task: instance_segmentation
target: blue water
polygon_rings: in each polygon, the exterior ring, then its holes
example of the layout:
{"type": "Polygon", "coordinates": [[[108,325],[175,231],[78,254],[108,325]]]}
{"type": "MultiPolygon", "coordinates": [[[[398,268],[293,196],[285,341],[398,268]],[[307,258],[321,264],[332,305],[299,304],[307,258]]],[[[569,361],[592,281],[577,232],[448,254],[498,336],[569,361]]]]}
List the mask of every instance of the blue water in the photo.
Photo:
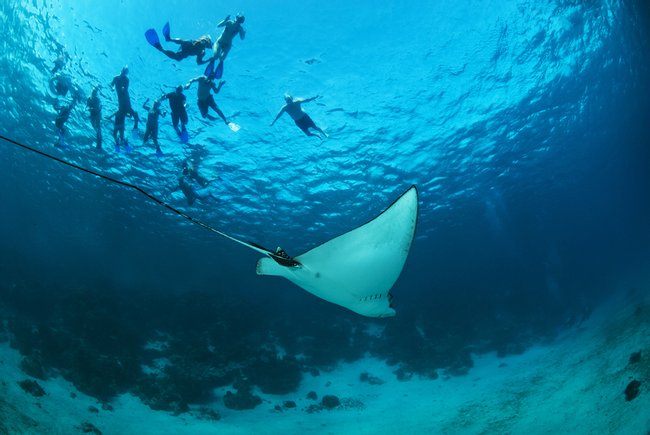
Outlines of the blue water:
{"type": "Polygon", "coordinates": [[[0,134],[133,184],[223,231],[295,255],[371,219],[412,184],[419,186],[421,206],[416,238],[402,276],[393,289],[397,318],[373,322],[316,299],[284,280],[255,276],[256,254],[180,219],[138,194],[2,142],[0,156],[2,215],[0,229],[0,280],[5,304],[37,321],[56,322],[47,304],[70,308],[55,295],[79,292],[108,303],[136,331],[163,324],[170,331],[212,326],[225,321],[229,339],[268,342],[267,334],[292,354],[308,353],[295,331],[322,343],[334,354],[313,356],[315,367],[369,352],[418,372],[468,367],[468,353],[458,351],[480,342],[486,351],[517,352],[587,317],[594,306],[613,293],[640,285],[636,278],[650,266],[650,70],[647,5],[634,1],[542,2],[409,2],[234,1],[208,7],[202,2],[84,2],[3,0],[1,7],[0,134]],[[99,84],[105,116],[117,110],[117,99],[108,84],[128,63],[132,105],[146,119],[141,105],[204,71],[191,60],[171,61],[145,42],[144,30],[171,22],[172,36],[194,38],[207,33],[217,38],[216,22],[237,11],[246,13],[246,39],[236,39],[225,64],[225,86],[215,99],[228,118],[242,127],[236,134],[220,122],[203,122],[196,107],[195,88],[187,90],[190,143],[180,144],[168,117],[161,120],[160,143],[166,157],[156,158],[153,146],[136,142],[132,154],[114,153],[110,120],[103,123],[104,151],[94,151],[94,136],[83,101],[72,111],[66,150],[55,149],[55,97],[48,87],[55,58],[65,49],[70,58],[63,71],[86,96],[99,84]],[[286,115],[269,127],[287,92],[301,97],[323,96],[303,107],[330,136],[326,141],[304,136],[286,115]],[[189,207],[176,184],[184,159],[199,161],[199,171],[213,182],[214,199],[199,200],[189,207]],[[204,313],[170,314],[169,307],[197,293],[211,301],[204,313]],[[386,326],[385,340],[346,342],[349,332],[375,323],[386,326]],[[433,344],[443,341],[452,349],[444,356],[433,344]],[[21,302],[14,304],[17,289],[23,289],[21,302]]]}

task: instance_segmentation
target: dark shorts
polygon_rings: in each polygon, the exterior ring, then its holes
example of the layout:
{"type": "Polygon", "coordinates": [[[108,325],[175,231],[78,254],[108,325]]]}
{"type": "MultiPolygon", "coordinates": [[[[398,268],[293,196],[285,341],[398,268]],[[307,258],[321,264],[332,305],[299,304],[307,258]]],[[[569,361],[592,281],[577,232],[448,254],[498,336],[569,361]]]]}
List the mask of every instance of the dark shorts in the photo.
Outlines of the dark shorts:
{"type": "Polygon", "coordinates": [[[198,100],[197,104],[199,108],[201,114],[204,118],[208,113],[208,109],[211,107],[216,107],[216,103],[212,95],[210,95],[207,99],[203,100],[198,100]]]}
{"type": "Polygon", "coordinates": [[[125,121],[126,113],[119,111],[118,111],[115,116],[114,127],[116,129],[123,129],[125,125],[125,121]]]}
{"type": "Polygon", "coordinates": [[[155,120],[151,120],[153,121],[148,120],[146,126],[146,130],[156,134],[158,133],[159,124],[157,119],[155,120]]]}
{"type": "Polygon", "coordinates": [[[99,129],[101,125],[101,112],[99,111],[91,110],[90,113],[90,118],[91,124],[95,130],[99,129]]]}
{"type": "Polygon", "coordinates": [[[305,114],[301,119],[295,120],[295,124],[304,132],[307,134],[309,133],[309,128],[317,128],[314,122],[310,117],[309,115],[305,114]]]}
{"type": "Polygon", "coordinates": [[[143,143],[146,143],[149,139],[153,140],[155,145],[158,145],[158,126],[156,125],[154,126],[147,126],[146,130],[143,137],[143,143]]]}
{"type": "Polygon", "coordinates": [[[186,111],[183,107],[183,109],[179,111],[172,111],[171,115],[172,121],[173,126],[177,126],[180,120],[181,124],[182,125],[186,125],[188,122],[188,116],[186,111]]]}
{"type": "Polygon", "coordinates": [[[124,112],[128,114],[132,114],[134,112],[132,107],[131,105],[130,98],[126,97],[127,98],[118,98],[118,110],[122,112],[124,112]]]}

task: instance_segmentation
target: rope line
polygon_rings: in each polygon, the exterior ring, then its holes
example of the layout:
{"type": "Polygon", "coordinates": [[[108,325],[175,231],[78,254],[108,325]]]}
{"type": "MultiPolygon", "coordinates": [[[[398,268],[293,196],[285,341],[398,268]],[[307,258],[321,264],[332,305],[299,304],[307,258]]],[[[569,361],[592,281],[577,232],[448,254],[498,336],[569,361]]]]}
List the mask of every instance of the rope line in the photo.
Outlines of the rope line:
{"type": "Polygon", "coordinates": [[[207,224],[181,211],[165,202],[136,185],[120,180],[73,163],[27,145],[0,134],[0,139],[21,148],[53,160],[57,162],[113,183],[136,190],[159,205],[180,216],[194,224],[230,240],[270,257],[283,266],[297,266],[300,264],[288,256],[282,250],[282,255],[270,251],[255,243],[242,241],[207,224]]]}

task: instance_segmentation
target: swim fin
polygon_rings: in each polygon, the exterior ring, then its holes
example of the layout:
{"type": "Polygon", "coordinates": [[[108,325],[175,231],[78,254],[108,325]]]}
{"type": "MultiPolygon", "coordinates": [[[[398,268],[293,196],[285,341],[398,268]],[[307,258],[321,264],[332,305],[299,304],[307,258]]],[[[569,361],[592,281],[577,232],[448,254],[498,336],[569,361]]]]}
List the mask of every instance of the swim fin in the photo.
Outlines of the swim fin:
{"type": "Polygon", "coordinates": [[[159,50],[163,49],[156,31],[152,28],[149,29],[145,31],[145,39],[146,37],[148,43],[159,50]]]}
{"type": "Polygon", "coordinates": [[[180,134],[179,136],[181,143],[187,143],[189,140],[189,134],[186,129],[183,129],[180,134]]]}
{"type": "Polygon", "coordinates": [[[60,129],[58,132],[58,139],[56,143],[55,142],[55,147],[60,148],[66,148],[68,147],[65,141],[64,134],[60,129]]]}
{"type": "Polygon", "coordinates": [[[204,74],[208,79],[212,80],[217,79],[221,79],[223,72],[223,60],[220,61],[215,70],[214,66],[215,62],[215,58],[212,58],[205,69],[204,74]]]}
{"type": "Polygon", "coordinates": [[[212,58],[207,65],[204,71],[204,77],[205,75],[208,79],[212,79],[214,76],[214,68],[215,58],[212,58]]]}
{"type": "Polygon", "coordinates": [[[221,60],[217,66],[217,67],[214,73],[214,79],[221,79],[221,78],[223,74],[223,60],[221,60]]]}
{"type": "Polygon", "coordinates": [[[170,41],[171,40],[170,33],[170,26],[169,22],[166,22],[162,29],[162,33],[166,41],[170,41]]]}

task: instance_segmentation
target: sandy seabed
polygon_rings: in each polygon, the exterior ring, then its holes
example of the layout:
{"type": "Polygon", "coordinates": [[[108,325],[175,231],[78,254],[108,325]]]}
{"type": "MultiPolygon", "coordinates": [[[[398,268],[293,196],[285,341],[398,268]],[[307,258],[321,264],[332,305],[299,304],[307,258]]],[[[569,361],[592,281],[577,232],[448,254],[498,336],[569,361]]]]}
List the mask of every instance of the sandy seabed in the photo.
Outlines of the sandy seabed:
{"type": "Polygon", "coordinates": [[[250,411],[236,411],[225,408],[221,399],[228,388],[215,389],[216,402],[209,407],[220,415],[220,420],[210,420],[196,410],[176,416],[165,412],[151,410],[130,394],[119,396],[110,403],[112,410],[104,409],[95,399],[78,392],[72,384],[61,378],[52,378],[46,381],[37,380],[47,394],[37,398],[24,391],[17,383],[29,378],[19,368],[21,356],[5,342],[0,345],[0,434],[66,434],[85,433],[131,434],[436,434],[650,434],[650,297],[637,294],[619,295],[600,307],[585,323],[566,332],[552,344],[535,346],[521,355],[499,358],[494,354],[474,355],[475,365],[466,376],[398,381],[393,373],[395,369],[378,360],[366,358],[317,376],[306,375],[299,391],[285,396],[267,395],[257,391],[264,403],[250,411]],[[330,394],[340,398],[341,405],[333,409],[308,412],[309,406],[318,403],[306,397],[309,391],[316,391],[320,397],[330,394]],[[641,381],[639,396],[628,401],[623,393],[631,380],[641,381]],[[365,372],[382,380],[383,384],[375,385],[360,380],[360,374],[365,372]],[[630,362],[630,354],[641,351],[640,362],[630,362]],[[295,409],[281,406],[287,399],[296,402],[295,409]]]}

